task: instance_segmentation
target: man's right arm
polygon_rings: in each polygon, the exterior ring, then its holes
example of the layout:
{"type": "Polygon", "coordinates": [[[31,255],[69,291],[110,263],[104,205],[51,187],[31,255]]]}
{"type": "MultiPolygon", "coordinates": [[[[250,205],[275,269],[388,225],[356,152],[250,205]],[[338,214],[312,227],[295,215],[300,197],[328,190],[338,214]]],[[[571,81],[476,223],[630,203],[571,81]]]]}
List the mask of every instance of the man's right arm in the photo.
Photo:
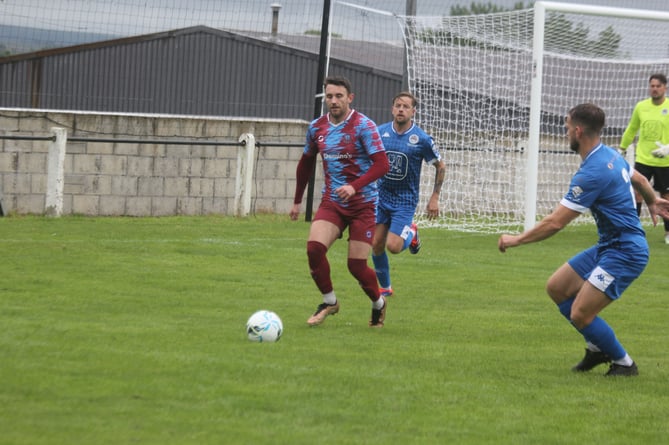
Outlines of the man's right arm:
{"type": "Polygon", "coordinates": [[[305,188],[311,176],[317,158],[315,155],[303,154],[298,163],[296,171],[296,185],[293,205],[289,213],[291,220],[296,220],[299,216],[301,204],[305,188]]]}
{"type": "Polygon", "coordinates": [[[308,154],[303,154],[298,163],[296,171],[296,185],[294,199],[294,204],[301,204],[304,192],[304,191],[313,171],[316,160],[316,156],[308,154]]]}
{"type": "Polygon", "coordinates": [[[498,247],[501,252],[505,252],[508,248],[515,247],[525,244],[537,242],[541,241],[550,237],[561,230],[572,221],[582,214],[577,211],[573,210],[560,203],[551,214],[546,216],[533,227],[526,231],[518,235],[513,235],[505,234],[501,235],[498,241],[498,247]]]}

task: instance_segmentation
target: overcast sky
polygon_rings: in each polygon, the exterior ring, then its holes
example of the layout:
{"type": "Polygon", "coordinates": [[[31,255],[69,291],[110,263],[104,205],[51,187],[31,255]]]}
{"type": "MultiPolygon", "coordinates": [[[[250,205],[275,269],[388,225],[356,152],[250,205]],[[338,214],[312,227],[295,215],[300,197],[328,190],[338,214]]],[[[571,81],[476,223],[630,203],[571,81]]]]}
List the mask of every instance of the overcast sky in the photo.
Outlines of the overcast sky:
{"type": "MultiPolygon", "coordinates": [[[[129,29],[134,26],[143,26],[151,28],[164,25],[205,21],[254,24],[260,28],[271,21],[271,5],[275,3],[282,5],[281,20],[289,27],[312,27],[319,22],[324,2],[319,0],[102,0],[0,0],[0,22],[7,24],[19,24],[23,26],[78,28],[89,26],[121,26],[129,29]]],[[[583,4],[669,11],[669,0],[562,0],[563,3],[583,4]]],[[[473,2],[469,0],[416,0],[418,15],[448,15],[453,5],[470,6],[473,2]]],[[[403,15],[406,10],[407,0],[345,0],[351,3],[403,15]]],[[[476,0],[476,3],[492,4],[508,8],[512,7],[520,0],[476,0]]],[[[338,0],[331,0],[335,14],[346,10],[338,0]]]]}
{"type": "MultiPolygon", "coordinates": [[[[649,9],[665,11],[669,11],[669,1],[665,0],[570,0],[557,0],[557,2],[565,3],[582,4],[628,8],[649,9]]],[[[421,11],[423,4],[427,9],[436,8],[440,3],[448,6],[448,11],[452,5],[471,5],[471,0],[417,0],[420,13],[429,14],[429,11],[423,12],[421,11]]],[[[513,7],[519,0],[476,0],[475,2],[484,4],[491,3],[509,8],[513,7]]],[[[528,4],[527,0],[523,3],[528,4]]]]}
{"type": "MultiPolygon", "coordinates": [[[[281,4],[279,27],[279,33],[303,34],[306,30],[320,29],[324,1],[319,0],[86,0],[0,0],[0,24],[115,35],[124,37],[200,25],[237,30],[269,31],[271,27],[271,5],[275,3],[281,4]]],[[[332,30],[347,38],[361,38],[371,40],[383,40],[387,38],[382,33],[384,29],[399,29],[396,19],[343,5],[344,1],[368,8],[403,15],[406,10],[407,0],[332,0],[332,30]]],[[[669,12],[669,0],[562,0],[567,3],[647,9],[669,12]]],[[[449,15],[452,5],[469,6],[474,2],[469,0],[416,0],[418,15],[449,15]]],[[[476,3],[490,3],[507,8],[513,7],[519,0],[476,0],[476,3]]]]}

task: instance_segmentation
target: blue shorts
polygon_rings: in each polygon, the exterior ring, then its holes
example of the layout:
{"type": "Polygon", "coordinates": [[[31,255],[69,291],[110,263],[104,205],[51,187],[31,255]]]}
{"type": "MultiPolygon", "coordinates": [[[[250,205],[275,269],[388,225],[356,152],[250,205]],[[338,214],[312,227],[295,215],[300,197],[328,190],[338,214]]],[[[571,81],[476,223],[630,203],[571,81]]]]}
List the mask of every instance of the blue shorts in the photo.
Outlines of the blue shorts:
{"type": "Polygon", "coordinates": [[[389,226],[389,232],[393,233],[406,239],[406,232],[409,230],[414,218],[415,208],[404,206],[392,207],[379,203],[376,210],[376,224],[383,224],[389,226]]]}
{"type": "Polygon", "coordinates": [[[637,242],[619,242],[611,246],[594,246],[572,257],[567,263],[582,277],[613,300],[618,299],[625,290],[642,272],[647,264],[649,258],[647,244],[644,237],[643,242],[645,248],[637,242]]]}

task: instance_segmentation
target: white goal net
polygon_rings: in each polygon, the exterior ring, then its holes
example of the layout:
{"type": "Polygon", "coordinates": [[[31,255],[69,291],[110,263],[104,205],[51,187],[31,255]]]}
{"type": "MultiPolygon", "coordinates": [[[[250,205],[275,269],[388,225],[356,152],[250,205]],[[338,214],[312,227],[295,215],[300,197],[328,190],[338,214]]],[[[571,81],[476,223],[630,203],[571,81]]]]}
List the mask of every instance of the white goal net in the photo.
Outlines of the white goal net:
{"type": "MultiPolygon", "coordinates": [[[[608,115],[603,142],[617,147],[636,102],[648,97],[648,78],[654,72],[669,74],[669,14],[661,12],[537,2],[533,9],[485,15],[437,17],[402,17],[407,50],[409,87],[420,100],[417,123],[433,136],[440,147],[447,166],[447,174],[440,201],[441,217],[432,224],[465,231],[495,232],[522,229],[549,213],[567,190],[570,178],[580,164],[580,158],[568,149],[563,125],[564,115],[574,105],[585,102],[597,103],[608,115]],[[535,23],[535,16],[543,23],[535,23]]],[[[422,224],[431,224],[422,217],[433,186],[434,170],[424,167],[418,216],[422,224]]]]}

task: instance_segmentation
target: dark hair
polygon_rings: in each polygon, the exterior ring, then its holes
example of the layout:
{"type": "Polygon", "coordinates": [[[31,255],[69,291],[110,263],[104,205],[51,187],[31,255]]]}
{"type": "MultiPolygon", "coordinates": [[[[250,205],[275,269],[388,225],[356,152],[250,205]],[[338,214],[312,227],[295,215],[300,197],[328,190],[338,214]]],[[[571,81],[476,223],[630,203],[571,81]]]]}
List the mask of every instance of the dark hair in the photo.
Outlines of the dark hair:
{"type": "Polygon", "coordinates": [[[601,132],[605,124],[605,112],[599,107],[591,103],[584,103],[576,106],[569,110],[568,115],[575,124],[582,126],[585,132],[590,136],[598,136],[601,132]]]}
{"type": "Polygon", "coordinates": [[[418,106],[418,101],[416,97],[411,93],[408,91],[403,91],[395,95],[392,102],[394,104],[397,99],[402,97],[406,97],[410,99],[414,108],[418,106]]]}
{"type": "Polygon", "coordinates": [[[346,77],[340,76],[328,76],[324,81],[324,86],[331,85],[341,86],[345,87],[349,95],[352,91],[351,83],[346,77]]]}
{"type": "Polygon", "coordinates": [[[661,73],[653,73],[649,78],[649,82],[654,79],[658,80],[659,81],[664,85],[668,84],[667,83],[667,79],[665,75],[661,73]]]}

